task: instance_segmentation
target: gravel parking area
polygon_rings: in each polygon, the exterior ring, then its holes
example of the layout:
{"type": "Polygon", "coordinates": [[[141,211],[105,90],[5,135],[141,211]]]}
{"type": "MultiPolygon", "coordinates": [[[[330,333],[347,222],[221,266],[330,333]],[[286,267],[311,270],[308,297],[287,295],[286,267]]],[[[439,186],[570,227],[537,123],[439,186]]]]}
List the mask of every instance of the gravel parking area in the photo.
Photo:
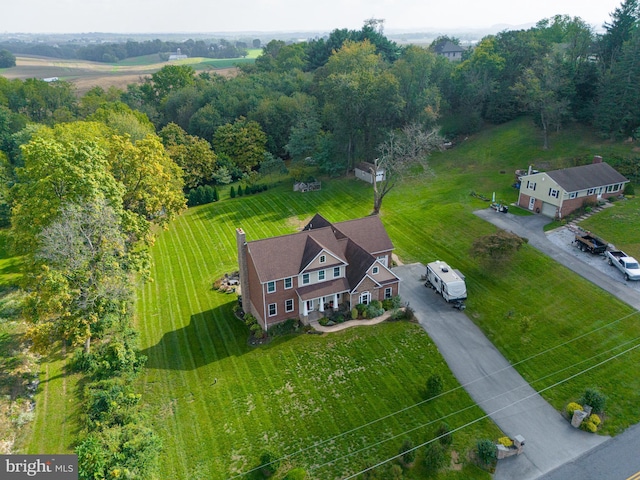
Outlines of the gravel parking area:
{"type": "Polygon", "coordinates": [[[594,255],[588,252],[584,252],[578,249],[573,242],[576,234],[567,227],[562,227],[546,233],[547,239],[554,244],[581,261],[595,268],[615,281],[619,282],[639,292],[640,292],[640,281],[632,281],[626,282],[623,277],[622,273],[616,267],[609,265],[605,255],[594,255]]]}

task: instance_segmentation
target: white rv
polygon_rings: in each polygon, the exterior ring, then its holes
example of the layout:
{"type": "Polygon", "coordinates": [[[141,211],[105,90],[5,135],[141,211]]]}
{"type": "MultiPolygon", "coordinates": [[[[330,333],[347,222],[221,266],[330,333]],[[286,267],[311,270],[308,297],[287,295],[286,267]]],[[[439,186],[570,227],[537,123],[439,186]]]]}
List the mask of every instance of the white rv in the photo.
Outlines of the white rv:
{"type": "Polygon", "coordinates": [[[427,286],[431,286],[437,292],[442,295],[447,302],[460,302],[467,298],[467,293],[464,275],[459,271],[453,269],[443,261],[436,261],[428,264],[426,271],[427,286]]]}

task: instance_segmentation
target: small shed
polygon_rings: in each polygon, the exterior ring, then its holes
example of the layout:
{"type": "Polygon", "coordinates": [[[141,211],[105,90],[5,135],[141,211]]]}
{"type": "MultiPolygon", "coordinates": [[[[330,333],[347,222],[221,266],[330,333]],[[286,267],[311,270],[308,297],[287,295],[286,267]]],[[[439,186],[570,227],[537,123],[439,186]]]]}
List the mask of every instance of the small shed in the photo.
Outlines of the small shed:
{"type": "Polygon", "coordinates": [[[377,169],[373,163],[366,162],[362,162],[355,166],[355,174],[356,178],[360,179],[369,183],[373,184],[373,176],[372,172],[376,169],[376,181],[379,182],[385,180],[385,170],[379,166],[377,169]]]}

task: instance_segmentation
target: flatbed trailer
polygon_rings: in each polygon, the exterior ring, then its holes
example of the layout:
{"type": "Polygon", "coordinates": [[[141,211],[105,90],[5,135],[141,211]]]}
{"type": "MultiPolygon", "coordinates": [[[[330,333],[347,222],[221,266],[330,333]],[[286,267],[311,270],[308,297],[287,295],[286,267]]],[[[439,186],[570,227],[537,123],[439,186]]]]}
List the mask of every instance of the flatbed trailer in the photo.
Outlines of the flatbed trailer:
{"type": "Polygon", "coordinates": [[[596,236],[592,234],[588,233],[582,234],[576,234],[575,237],[574,242],[578,248],[582,251],[586,251],[594,254],[601,255],[605,253],[607,249],[607,242],[596,236]]]}

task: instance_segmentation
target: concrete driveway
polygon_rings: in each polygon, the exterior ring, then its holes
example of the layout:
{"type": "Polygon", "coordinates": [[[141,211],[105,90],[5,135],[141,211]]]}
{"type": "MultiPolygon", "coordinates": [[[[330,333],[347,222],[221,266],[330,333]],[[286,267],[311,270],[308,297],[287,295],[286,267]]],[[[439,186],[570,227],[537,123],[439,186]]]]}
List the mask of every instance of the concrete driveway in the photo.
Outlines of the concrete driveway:
{"type": "Polygon", "coordinates": [[[508,436],[522,435],[526,441],[523,454],[499,461],[495,480],[534,479],[576,458],[605,441],[608,437],[598,436],[575,429],[553,408],[536,393],[465,314],[454,309],[432,290],[425,287],[421,276],[425,274],[425,266],[420,263],[395,267],[393,271],[401,278],[401,296],[414,309],[418,320],[437,346],[455,376],[474,400],[508,436]]]}

